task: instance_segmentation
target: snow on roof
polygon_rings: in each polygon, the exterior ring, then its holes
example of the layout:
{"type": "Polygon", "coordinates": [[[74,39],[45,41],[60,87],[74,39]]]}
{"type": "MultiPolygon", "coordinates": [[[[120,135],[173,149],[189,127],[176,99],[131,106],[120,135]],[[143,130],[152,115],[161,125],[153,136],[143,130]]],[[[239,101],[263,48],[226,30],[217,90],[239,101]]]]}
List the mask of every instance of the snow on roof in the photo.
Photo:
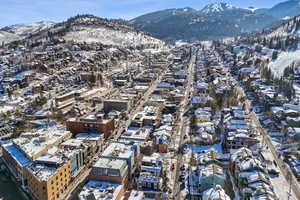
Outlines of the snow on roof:
{"type": "Polygon", "coordinates": [[[74,138],[70,139],[67,140],[62,143],[61,144],[61,145],[66,146],[73,146],[80,147],[83,143],[83,141],[79,139],[72,139],[74,138]]]}
{"type": "Polygon", "coordinates": [[[213,188],[211,188],[203,192],[203,196],[202,199],[205,200],[230,200],[230,197],[226,194],[224,190],[220,185],[217,185],[213,188]]]}
{"type": "Polygon", "coordinates": [[[248,157],[252,157],[253,155],[252,151],[250,149],[243,147],[239,149],[231,155],[231,161],[236,162],[238,162],[243,159],[248,157]]]}
{"type": "Polygon", "coordinates": [[[23,135],[27,135],[31,134],[35,137],[29,138],[22,137],[22,135],[18,138],[13,140],[13,143],[19,148],[31,159],[34,155],[43,151],[53,144],[54,144],[58,141],[68,137],[72,134],[70,132],[63,129],[59,129],[58,127],[51,127],[46,129],[41,129],[31,133],[26,133],[23,135]]]}
{"type": "Polygon", "coordinates": [[[111,143],[104,151],[101,155],[101,157],[107,157],[122,158],[128,159],[133,157],[134,155],[134,153],[132,149],[131,150],[131,146],[120,143],[111,143]]]}
{"type": "Polygon", "coordinates": [[[45,181],[47,180],[54,175],[57,170],[57,168],[56,167],[52,167],[46,166],[42,164],[34,164],[29,167],[35,176],[39,178],[40,180],[45,181]]]}
{"type": "Polygon", "coordinates": [[[219,166],[214,164],[211,164],[200,170],[199,177],[199,178],[203,177],[216,176],[222,177],[224,180],[226,177],[222,168],[222,167],[219,166]]]}
{"type": "Polygon", "coordinates": [[[94,167],[101,168],[105,168],[105,169],[109,168],[110,169],[114,169],[119,170],[125,167],[126,165],[127,167],[127,164],[125,160],[116,159],[100,158],[99,158],[97,162],[92,166],[94,167]]]}
{"type": "Polygon", "coordinates": [[[95,199],[100,200],[106,200],[118,198],[117,197],[122,188],[122,186],[123,185],[114,183],[101,181],[90,180],[87,184],[85,184],[82,190],[79,195],[79,199],[82,200],[88,200],[91,195],[95,197],[95,199]]]}
{"type": "Polygon", "coordinates": [[[129,200],[144,200],[145,198],[144,192],[142,191],[140,191],[132,190],[128,199],[129,200]]]}

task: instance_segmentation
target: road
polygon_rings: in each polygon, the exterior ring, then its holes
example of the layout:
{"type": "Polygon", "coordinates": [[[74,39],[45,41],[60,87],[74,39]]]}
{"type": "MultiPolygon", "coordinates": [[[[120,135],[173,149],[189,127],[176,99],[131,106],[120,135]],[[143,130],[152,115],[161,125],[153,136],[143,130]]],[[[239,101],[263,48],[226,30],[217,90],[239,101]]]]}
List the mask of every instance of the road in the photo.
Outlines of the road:
{"type": "Polygon", "coordinates": [[[150,96],[156,88],[157,84],[157,83],[161,82],[163,75],[164,77],[165,71],[163,71],[153,83],[152,81],[152,83],[148,89],[140,99],[137,103],[137,104],[133,110],[127,115],[128,117],[128,121],[127,119],[125,123],[123,123],[122,127],[120,127],[114,137],[115,140],[117,140],[128,126],[130,125],[135,115],[139,112],[140,112],[144,104],[149,98],[150,96]]]}
{"type": "MultiPolygon", "coordinates": [[[[166,69],[165,68],[155,81],[154,80],[148,89],[141,98],[137,104],[128,115],[128,119],[124,122],[120,124],[117,131],[114,135],[112,139],[110,139],[104,144],[103,149],[105,149],[108,145],[114,141],[118,140],[121,135],[124,131],[131,123],[133,119],[133,118],[142,108],[144,104],[149,98],[155,89],[158,83],[161,81],[166,69]]],[[[69,192],[65,192],[62,199],[60,200],[67,199],[71,199],[72,196],[74,192],[73,191],[85,180],[86,180],[91,170],[91,169],[86,168],[86,172],[84,169],[77,177],[75,181],[71,183],[67,190],[69,192]]],[[[99,151],[92,159],[90,164],[93,164],[93,161],[97,159],[102,152],[103,151],[99,151]]]]}
{"type": "MultiPolygon", "coordinates": [[[[189,63],[188,72],[188,78],[187,85],[185,93],[185,96],[179,111],[180,114],[178,120],[180,120],[178,129],[180,134],[175,136],[178,137],[179,135],[179,140],[178,149],[181,148],[184,138],[183,140],[185,133],[186,135],[186,125],[184,115],[185,108],[187,107],[189,101],[190,93],[194,76],[195,63],[196,59],[196,55],[192,55],[192,56],[189,63]]],[[[182,162],[182,153],[178,153],[177,157],[177,161],[175,167],[175,177],[173,181],[174,181],[173,192],[172,197],[173,195],[173,199],[180,199],[180,184],[178,184],[177,180],[179,179],[180,169],[180,165],[182,162]]]]}

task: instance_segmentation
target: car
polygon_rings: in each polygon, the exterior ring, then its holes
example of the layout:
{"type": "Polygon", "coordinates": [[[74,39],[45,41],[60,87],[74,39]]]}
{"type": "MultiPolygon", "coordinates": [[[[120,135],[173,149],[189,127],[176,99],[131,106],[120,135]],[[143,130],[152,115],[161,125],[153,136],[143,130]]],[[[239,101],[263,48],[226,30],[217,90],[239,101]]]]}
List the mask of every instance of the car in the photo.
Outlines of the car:
{"type": "Polygon", "coordinates": [[[278,170],[274,169],[269,169],[268,172],[269,174],[274,176],[278,177],[280,173],[278,170]]]}
{"type": "Polygon", "coordinates": [[[173,171],[175,168],[175,164],[173,162],[170,167],[171,170],[173,171]]]}

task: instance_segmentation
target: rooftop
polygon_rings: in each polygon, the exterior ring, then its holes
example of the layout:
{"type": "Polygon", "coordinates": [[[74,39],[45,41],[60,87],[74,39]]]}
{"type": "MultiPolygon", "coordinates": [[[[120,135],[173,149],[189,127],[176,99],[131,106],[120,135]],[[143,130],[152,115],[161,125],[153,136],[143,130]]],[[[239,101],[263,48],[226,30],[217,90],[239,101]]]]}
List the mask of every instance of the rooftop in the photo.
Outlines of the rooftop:
{"type": "Polygon", "coordinates": [[[85,184],[82,190],[79,195],[79,199],[82,200],[87,200],[92,198],[90,197],[94,197],[94,199],[100,200],[104,200],[115,199],[116,197],[119,193],[122,187],[122,185],[108,182],[91,180],[86,184],[85,184]]]}
{"type": "Polygon", "coordinates": [[[31,158],[36,154],[41,152],[47,149],[47,148],[61,140],[61,141],[66,138],[72,135],[71,134],[70,132],[63,129],[59,129],[56,127],[52,127],[50,128],[37,130],[37,131],[32,133],[36,137],[28,138],[28,133],[24,135],[26,135],[26,137],[22,137],[22,135],[18,138],[13,140],[13,143],[24,152],[27,156],[27,157],[31,158]]]}

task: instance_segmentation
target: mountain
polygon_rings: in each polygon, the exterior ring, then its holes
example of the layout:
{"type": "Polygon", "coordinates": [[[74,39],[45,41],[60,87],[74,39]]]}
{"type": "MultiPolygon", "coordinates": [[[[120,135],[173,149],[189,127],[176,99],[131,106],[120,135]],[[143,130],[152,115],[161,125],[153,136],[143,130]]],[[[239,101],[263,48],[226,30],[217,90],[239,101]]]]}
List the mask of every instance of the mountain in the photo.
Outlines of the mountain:
{"type": "Polygon", "coordinates": [[[261,9],[257,11],[256,12],[265,14],[270,15],[278,19],[282,19],[291,18],[295,16],[300,14],[300,0],[290,0],[280,3],[269,9],[261,9]]]}
{"type": "Polygon", "coordinates": [[[158,45],[156,46],[164,45],[164,42],[158,39],[152,37],[134,29],[134,28],[125,24],[120,20],[110,20],[101,18],[91,15],[77,15],[79,16],[72,17],[64,22],[54,24],[50,26],[46,23],[39,23],[45,25],[38,28],[31,25],[24,25],[20,26],[18,25],[7,27],[2,30],[7,33],[11,32],[10,34],[18,33],[20,35],[25,35],[16,43],[20,44],[33,43],[38,43],[47,41],[52,40],[58,40],[73,41],[77,43],[85,43],[89,44],[94,43],[100,43],[104,45],[109,45],[121,47],[122,46],[137,46],[158,45]]]}
{"type": "Polygon", "coordinates": [[[34,33],[38,32],[51,27],[55,25],[55,23],[54,22],[46,21],[43,21],[39,22],[31,24],[18,24],[10,26],[5,27],[0,30],[4,31],[21,36],[27,36],[34,33]]]}
{"type": "Polygon", "coordinates": [[[0,29],[0,43],[8,43],[13,41],[20,40],[21,38],[21,37],[15,34],[4,31],[1,31],[0,29]]]}
{"type": "Polygon", "coordinates": [[[232,10],[236,9],[236,7],[230,4],[226,3],[213,3],[215,4],[210,4],[204,7],[201,11],[203,13],[208,14],[219,13],[232,10]]]}
{"type": "Polygon", "coordinates": [[[14,41],[20,40],[25,38],[30,35],[51,27],[54,26],[55,23],[54,22],[42,21],[40,22],[39,22],[31,24],[18,24],[5,27],[1,29],[0,30],[0,43],[5,42],[3,43],[8,43],[14,41]]]}
{"type": "Polygon", "coordinates": [[[266,27],[276,24],[279,20],[269,15],[256,13],[248,9],[242,9],[226,3],[217,3],[213,4],[209,4],[200,11],[191,8],[171,9],[164,10],[151,13],[140,16],[129,21],[128,22],[139,30],[149,33],[155,37],[165,40],[175,41],[176,40],[201,40],[212,39],[222,37],[228,37],[237,36],[250,33],[250,32],[259,31],[266,27]]]}
{"type": "Polygon", "coordinates": [[[263,31],[263,32],[252,35],[248,37],[242,38],[238,41],[246,46],[259,47],[257,51],[264,55],[262,56],[268,59],[267,63],[267,67],[273,72],[275,76],[280,77],[284,75],[285,69],[295,65],[295,66],[299,66],[300,60],[300,15],[295,17],[294,17],[277,26],[263,31]]]}

